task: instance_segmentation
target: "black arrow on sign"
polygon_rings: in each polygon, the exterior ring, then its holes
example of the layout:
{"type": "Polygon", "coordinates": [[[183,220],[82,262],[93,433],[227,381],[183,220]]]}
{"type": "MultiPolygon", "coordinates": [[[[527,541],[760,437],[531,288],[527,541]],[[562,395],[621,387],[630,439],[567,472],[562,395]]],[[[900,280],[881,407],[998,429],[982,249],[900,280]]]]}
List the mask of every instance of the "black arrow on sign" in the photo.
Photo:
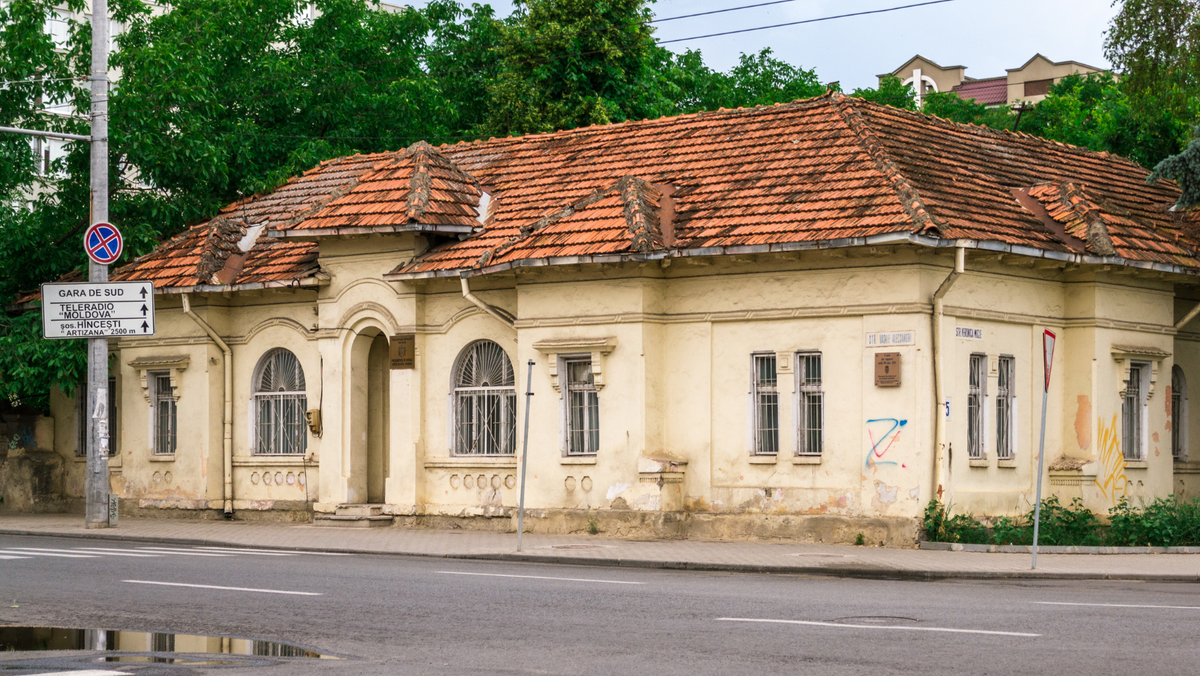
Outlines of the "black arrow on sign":
{"type": "Polygon", "coordinates": [[[143,299],[144,299],[147,294],[146,288],[142,286],[140,293],[143,299]]]}
{"type": "Polygon", "coordinates": [[[148,330],[148,324],[144,321],[141,328],[142,328],[144,333],[149,331],[148,330]]]}
{"type": "Polygon", "coordinates": [[[148,309],[145,304],[141,307],[141,311],[143,315],[144,317],[148,311],[148,309]]]}

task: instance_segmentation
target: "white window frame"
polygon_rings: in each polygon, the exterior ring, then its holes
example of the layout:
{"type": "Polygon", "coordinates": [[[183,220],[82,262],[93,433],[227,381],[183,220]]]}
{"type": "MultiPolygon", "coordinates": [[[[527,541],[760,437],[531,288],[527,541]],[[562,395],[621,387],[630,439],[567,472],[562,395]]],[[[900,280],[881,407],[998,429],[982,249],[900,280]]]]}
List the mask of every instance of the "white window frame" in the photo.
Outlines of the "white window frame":
{"type": "Polygon", "coordinates": [[[449,444],[453,456],[476,457],[502,457],[515,455],[516,439],[516,401],[515,370],[506,350],[495,341],[477,340],[464,347],[456,360],[452,370],[450,387],[451,423],[449,444]],[[484,407],[494,404],[498,410],[499,424],[496,435],[468,439],[463,433],[464,422],[460,417],[468,400],[473,417],[469,424],[487,427],[492,423],[484,407]],[[467,361],[476,358],[472,369],[482,368],[488,372],[481,382],[475,373],[470,374],[472,381],[485,384],[465,385],[467,361]],[[486,358],[486,362],[481,364],[477,358],[486,358]],[[491,354],[482,354],[486,348],[491,354]],[[483,442],[482,448],[474,442],[483,442]]]}
{"type": "Polygon", "coordinates": [[[967,397],[967,447],[969,459],[974,460],[986,459],[986,420],[988,365],[988,356],[982,353],[972,353],[969,358],[967,397]],[[975,378],[975,383],[970,382],[975,378]]]}
{"type": "Polygon", "coordinates": [[[794,397],[796,456],[820,457],[823,453],[826,430],[825,419],[825,394],[823,388],[823,355],[820,351],[811,350],[795,352],[795,382],[794,397]],[[810,416],[814,409],[809,404],[814,403],[818,419],[814,428],[810,416]],[[809,370],[815,358],[817,375],[811,380],[809,370]],[[816,444],[812,443],[810,435],[814,431],[816,435],[816,444]]]}
{"type": "Polygon", "coordinates": [[[560,355],[558,372],[562,375],[565,386],[562,397],[563,425],[564,433],[563,446],[564,454],[570,457],[593,456],[599,452],[600,421],[598,388],[591,368],[594,366],[591,353],[576,355],[560,355]],[[582,394],[585,398],[594,400],[594,407],[586,404],[583,409],[583,430],[577,430],[574,422],[572,397],[577,394],[582,394]],[[592,375],[590,382],[584,383],[572,379],[571,366],[585,363],[587,364],[592,375]],[[581,447],[575,443],[577,433],[587,435],[581,447]],[[590,433],[594,429],[594,437],[590,433]]]}
{"type": "Polygon", "coordinates": [[[997,365],[996,424],[996,454],[998,460],[1013,460],[1016,456],[1016,401],[1016,358],[1011,355],[999,355],[997,365]]]}
{"type": "Polygon", "coordinates": [[[253,455],[282,456],[289,457],[302,456],[307,453],[308,435],[309,431],[304,416],[307,406],[306,381],[302,364],[295,354],[284,348],[274,348],[266,352],[260,359],[254,371],[252,384],[253,392],[251,403],[253,438],[252,451],[253,455]],[[296,361],[298,381],[289,384],[299,385],[295,388],[267,390],[261,388],[265,369],[270,365],[273,369],[285,364],[280,364],[286,354],[296,361]],[[277,423],[298,432],[293,448],[282,450],[274,445],[276,441],[282,442],[284,436],[271,434],[272,446],[264,449],[263,409],[273,405],[279,414],[270,416],[277,423]]]}
{"type": "Polygon", "coordinates": [[[1139,361],[1131,361],[1129,365],[1129,376],[1121,405],[1121,449],[1124,460],[1137,462],[1145,461],[1147,456],[1146,452],[1147,410],[1149,390],[1149,372],[1152,364],[1139,361]]]}
{"type": "Polygon", "coordinates": [[[171,384],[172,376],[171,371],[148,371],[146,375],[150,401],[150,429],[151,451],[154,456],[174,455],[178,445],[178,420],[177,397],[171,384]],[[163,406],[167,407],[169,426],[169,443],[164,444],[159,434],[159,417],[163,406]],[[162,388],[164,379],[168,389],[164,392],[162,388]]]}
{"type": "Polygon", "coordinates": [[[778,375],[778,355],[774,352],[756,352],[751,355],[750,367],[750,393],[752,452],[754,456],[777,456],[780,443],[780,417],[778,375]],[[768,360],[771,364],[771,382],[759,378],[760,365],[764,366],[768,360]],[[773,407],[773,417],[769,409],[773,407]]]}
{"type": "Polygon", "coordinates": [[[1171,404],[1172,456],[1175,461],[1187,461],[1188,453],[1188,399],[1186,375],[1177,363],[1172,369],[1171,404]]]}

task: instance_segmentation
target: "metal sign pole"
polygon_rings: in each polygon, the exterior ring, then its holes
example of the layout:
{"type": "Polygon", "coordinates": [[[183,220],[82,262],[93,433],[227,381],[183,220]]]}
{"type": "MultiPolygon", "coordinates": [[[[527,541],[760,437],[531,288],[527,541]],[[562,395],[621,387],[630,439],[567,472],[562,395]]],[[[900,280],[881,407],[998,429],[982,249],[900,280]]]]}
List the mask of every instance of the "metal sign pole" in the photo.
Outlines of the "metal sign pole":
{"type": "MultiPolygon", "coordinates": [[[[108,469],[109,429],[108,392],[108,339],[103,337],[88,339],[88,371],[87,394],[92,408],[87,437],[86,528],[109,528],[109,491],[110,485],[108,469]]],[[[108,24],[107,0],[92,0],[91,120],[91,147],[90,172],[91,194],[91,223],[107,222],[109,217],[107,100],[108,96],[108,24]]],[[[89,260],[89,281],[95,283],[108,281],[108,266],[89,260]]]]}
{"type": "Polygon", "coordinates": [[[520,552],[522,548],[523,524],[526,478],[528,461],[527,456],[531,399],[533,395],[531,386],[532,382],[532,373],[535,363],[532,359],[527,362],[527,387],[525,407],[525,414],[521,469],[518,521],[517,551],[520,552]]]}
{"type": "Polygon", "coordinates": [[[1037,470],[1037,481],[1035,511],[1035,517],[1033,527],[1032,556],[1032,569],[1036,569],[1040,520],[1040,510],[1042,499],[1042,491],[1044,460],[1044,449],[1048,391],[1056,334],[1046,329],[1043,336],[1045,380],[1044,384],[1041,415],[1041,426],[1037,470]]]}

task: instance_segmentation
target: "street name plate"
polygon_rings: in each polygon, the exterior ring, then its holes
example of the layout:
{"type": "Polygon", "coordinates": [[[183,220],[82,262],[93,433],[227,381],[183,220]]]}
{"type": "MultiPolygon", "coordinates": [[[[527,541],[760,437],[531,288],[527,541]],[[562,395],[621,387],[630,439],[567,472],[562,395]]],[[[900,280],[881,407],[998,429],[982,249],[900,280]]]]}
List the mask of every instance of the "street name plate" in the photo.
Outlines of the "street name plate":
{"type": "Polygon", "coordinates": [[[52,339],[151,336],[155,331],[154,292],[152,282],[106,282],[102,283],[49,283],[41,285],[43,328],[43,338],[52,339]]]}

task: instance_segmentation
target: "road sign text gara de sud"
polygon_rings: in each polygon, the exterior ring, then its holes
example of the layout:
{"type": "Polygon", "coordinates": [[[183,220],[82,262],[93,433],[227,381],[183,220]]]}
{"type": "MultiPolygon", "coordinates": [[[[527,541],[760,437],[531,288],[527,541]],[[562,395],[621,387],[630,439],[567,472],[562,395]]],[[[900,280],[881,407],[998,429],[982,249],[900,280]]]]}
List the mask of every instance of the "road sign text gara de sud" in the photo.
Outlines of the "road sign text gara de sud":
{"type": "Polygon", "coordinates": [[[101,283],[51,283],[42,285],[43,331],[44,338],[82,338],[150,336],[154,334],[154,302],[153,285],[149,282],[105,282],[101,283]]]}

